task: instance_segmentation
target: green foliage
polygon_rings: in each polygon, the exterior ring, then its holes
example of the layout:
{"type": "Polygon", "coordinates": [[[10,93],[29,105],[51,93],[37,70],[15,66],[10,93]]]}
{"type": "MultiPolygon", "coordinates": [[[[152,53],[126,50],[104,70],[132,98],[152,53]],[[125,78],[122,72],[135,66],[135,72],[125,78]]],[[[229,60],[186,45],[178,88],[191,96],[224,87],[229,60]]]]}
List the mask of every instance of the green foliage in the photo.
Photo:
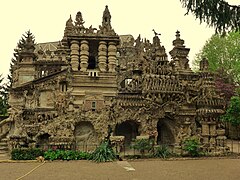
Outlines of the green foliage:
{"type": "Polygon", "coordinates": [[[42,150],[38,148],[21,148],[19,149],[13,149],[11,153],[11,158],[14,160],[34,160],[37,158],[35,157],[43,156],[44,154],[43,150],[42,150]]]}
{"type": "Polygon", "coordinates": [[[149,151],[152,150],[153,146],[153,142],[151,140],[145,139],[137,139],[137,141],[136,139],[131,147],[132,148],[138,150],[139,150],[142,155],[143,156],[145,152],[145,151],[149,151]]]}
{"type": "Polygon", "coordinates": [[[7,91],[7,87],[6,84],[3,84],[4,77],[3,79],[1,74],[0,76],[0,116],[6,116],[7,114],[7,109],[8,105],[7,100],[7,93],[8,95],[7,91]]]}
{"type": "Polygon", "coordinates": [[[56,160],[88,160],[90,157],[90,153],[86,152],[70,150],[49,150],[45,152],[44,153],[44,158],[47,160],[53,160],[51,161],[56,160]]]}
{"type": "Polygon", "coordinates": [[[227,110],[226,109],[226,114],[222,116],[221,115],[221,120],[226,122],[230,122],[233,126],[239,126],[240,124],[240,97],[238,96],[233,96],[230,101],[230,104],[227,110]]]}
{"type": "Polygon", "coordinates": [[[169,157],[171,154],[171,152],[170,152],[168,147],[166,145],[162,145],[158,147],[157,147],[154,152],[153,156],[155,157],[162,158],[164,159],[169,157]]]}
{"type": "Polygon", "coordinates": [[[187,14],[190,12],[194,14],[194,16],[200,20],[200,22],[206,22],[209,26],[214,27],[215,27],[216,32],[223,33],[224,33],[229,30],[240,30],[240,20],[239,22],[240,16],[240,6],[227,4],[229,3],[224,0],[180,0],[181,4],[182,3],[183,7],[187,9],[187,14]]]}
{"type": "Polygon", "coordinates": [[[96,162],[103,162],[114,161],[117,157],[111,146],[108,141],[106,141],[106,140],[102,142],[91,155],[90,159],[96,162]]]}
{"type": "Polygon", "coordinates": [[[185,150],[188,154],[189,155],[193,157],[196,157],[201,155],[200,144],[199,139],[193,136],[194,137],[191,137],[183,141],[183,150],[185,150]]]}
{"type": "Polygon", "coordinates": [[[201,61],[203,57],[207,58],[209,63],[209,70],[213,72],[215,72],[220,69],[224,70],[225,71],[220,73],[225,73],[235,81],[233,82],[239,83],[240,81],[240,46],[239,47],[240,41],[240,32],[230,32],[230,33],[223,37],[223,36],[216,34],[211,37],[205,44],[201,51],[197,54],[193,62],[193,69],[197,70],[199,66],[199,62],[201,61]]]}

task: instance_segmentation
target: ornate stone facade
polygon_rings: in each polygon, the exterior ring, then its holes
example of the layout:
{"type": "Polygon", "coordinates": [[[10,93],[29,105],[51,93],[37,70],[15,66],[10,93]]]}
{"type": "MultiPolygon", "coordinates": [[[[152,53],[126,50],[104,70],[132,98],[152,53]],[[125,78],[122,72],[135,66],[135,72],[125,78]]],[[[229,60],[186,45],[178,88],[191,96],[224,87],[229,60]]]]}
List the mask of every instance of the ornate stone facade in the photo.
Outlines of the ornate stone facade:
{"type": "Polygon", "coordinates": [[[81,12],[78,12],[74,23],[71,17],[67,20],[63,38],[60,42],[35,44],[33,35],[29,32],[20,42],[16,51],[17,61],[14,65],[13,80],[9,103],[11,107],[10,117],[6,123],[11,124],[4,135],[8,137],[9,143],[14,147],[21,145],[43,146],[44,144],[76,146],[86,143],[98,143],[107,135],[110,126],[113,131],[113,136],[125,136],[125,145],[129,143],[138,136],[147,136],[154,139],[157,144],[170,144],[176,147],[180,146],[183,140],[191,136],[198,136],[205,147],[224,148],[224,134],[218,124],[219,117],[224,111],[224,100],[214,88],[213,75],[208,70],[208,63],[205,58],[201,63],[201,68],[198,73],[194,73],[189,66],[188,54],[190,49],[185,47],[184,42],[180,37],[180,32],[176,31],[176,38],[173,42],[173,48],[170,52],[171,60],[169,60],[164,47],[160,44],[159,34],[154,31],[153,43],[139,36],[136,40],[130,35],[117,36],[111,25],[111,15],[106,5],[102,19],[102,24],[98,28],[84,27],[84,21],[81,12]]]}

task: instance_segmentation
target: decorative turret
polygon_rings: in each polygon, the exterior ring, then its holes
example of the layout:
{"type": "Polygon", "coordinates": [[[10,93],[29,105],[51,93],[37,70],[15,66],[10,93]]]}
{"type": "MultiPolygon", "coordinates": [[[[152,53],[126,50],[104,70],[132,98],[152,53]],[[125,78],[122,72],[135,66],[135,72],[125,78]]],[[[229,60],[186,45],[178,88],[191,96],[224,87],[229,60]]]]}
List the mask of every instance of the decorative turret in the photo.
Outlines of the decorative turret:
{"type": "Polygon", "coordinates": [[[187,57],[189,53],[190,49],[185,47],[184,44],[184,39],[183,41],[180,37],[180,33],[178,30],[176,33],[176,38],[173,42],[173,44],[174,48],[169,52],[172,57],[173,61],[176,59],[180,60],[179,61],[179,70],[190,70],[189,65],[189,61],[187,57]]]}
{"type": "Polygon", "coordinates": [[[13,87],[26,82],[31,81],[35,78],[36,73],[35,71],[34,64],[33,64],[36,58],[36,56],[34,52],[35,48],[35,38],[29,29],[23,36],[17,45],[17,49],[15,49],[16,54],[19,67],[17,71],[17,75],[14,77],[15,81],[13,84],[13,87]]]}
{"type": "Polygon", "coordinates": [[[111,28],[111,15],[109,11],[108,6],[106,6],[104,12],[103,11],[102,23],[102,27],[104,27],[110,30],[111,28]]]}
{"type": "Polygon", "coordinates": [[[64,32],[64,36],[65,36],[73,31],[74,27],[71,15],[70,14],[70,18],[67,20],[66,25],[64,32]]]}
{"type": "Polygon", "coordinates": [[[208,71],[209,65],[209,63],[207,59],[205,58],[203,58],[200,62],[200,71],[208,71]]]}
{"type": "Polygon", "coordinates": [[[168,62],[167,58],[167,54],[166,54],[164,46],[161,46],[161,44],[160,40],[158,36],[162,35],[161,34],[156,32],[153,28],[154,35],[153,40],[153,45],[152,49],[153,47],[152,53],[153,51],[152,59],[153,59],[162,63],[159,64],[164,65],[168,62]]]}
{"type": "Polygon", "coordinates": [[[225,102],[223,98],[218,94],[214,80],[214,74],[209,71],[209,63],[207,59],[203,58],[200,62],[200,70],[199,74],[200,80],[200,86],[198,87],[199,91],[199,96],[196,102],[197,108],[196,112],[198,117],[198,119],[202,127],[202,131],[203,143],[213,149],[216,144],[219,148],[224,148],[224,142],[226,138],[223,132],[223,134],[219,134],[219,130],[222,131],[218,126],[219,120],[221,115],[224,114],[224,110],[225,102]]]}
{"type": "Polygon", "coordinates": [[[158,36],[158,35],[162,35],[159,33],[157,33],[153,28],[154,35],[153,40],[153,44],[154,46],[158,46],[159,48],[160,44],[160,40],[158,36]]]}
{"type": "Polygon", "coordinates": [[[78,13],[77,11],[75,22],[75,26],[77,33],[83,33],[85,29],[83,25],[85,22],[86,21],[83,21],[82,15],[80,11],[78,13]]]}
{"type": "Polygon", "coordinates": [[[108,8],[108,6],[106,6],[104,11],[103,13],[102,22],[102,26],[99,26],[99,30],[100,29],[98,32],[99,34],[110,35],[116,36],[116,32],[115,34],[114,29],[112,29],[111,24],[111,16],[110,12],[108,8]]]}

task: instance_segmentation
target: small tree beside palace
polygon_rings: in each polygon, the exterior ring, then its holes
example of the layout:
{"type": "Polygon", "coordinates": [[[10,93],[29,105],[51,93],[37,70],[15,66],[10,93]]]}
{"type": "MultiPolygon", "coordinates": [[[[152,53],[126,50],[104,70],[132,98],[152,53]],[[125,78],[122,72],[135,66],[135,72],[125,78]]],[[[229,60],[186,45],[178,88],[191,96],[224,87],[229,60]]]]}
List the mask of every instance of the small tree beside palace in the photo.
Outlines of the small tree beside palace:
{"type": "Polygon", "coordinates": [[[1,74],[0,77],[0,116],[6,116],[7,114],[7,106],[8,108],[7,99],[7,88],[6,84],[3,83],[4,77],[3,79],[1,74]]]}
{"type": "Polygon", "coordinates": [[[225,122],[229,122],[232,126],[236,128],[237,136],[238,138],[239,134],[240,117],[240,97],[238,96],[233,96],[231,99],[230,104],[227,110],[226,109],[226,114],[221,117],[221,120],[225,122]]]}

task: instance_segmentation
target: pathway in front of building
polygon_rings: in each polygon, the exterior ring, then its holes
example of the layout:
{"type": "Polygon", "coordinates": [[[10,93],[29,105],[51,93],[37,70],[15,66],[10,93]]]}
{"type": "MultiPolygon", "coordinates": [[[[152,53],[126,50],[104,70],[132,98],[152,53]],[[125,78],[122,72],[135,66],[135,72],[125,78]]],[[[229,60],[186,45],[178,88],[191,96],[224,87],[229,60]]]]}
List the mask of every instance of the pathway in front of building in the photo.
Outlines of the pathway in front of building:
{"type": "Polygon", "coordinates": [[[124,161],[119,161],[107,163],[95,163],[87,161],[60,161],[40,163],[0,163],[0,179],[3,180],[44,180],[97,180],[152,180],[183,180],[199,180],[240,180],[240,175],[239,171],[240,167],[240,159],[218,159],[196,160],[186,160],[166,161],[154,159],[148,160],[124,161]]]}

